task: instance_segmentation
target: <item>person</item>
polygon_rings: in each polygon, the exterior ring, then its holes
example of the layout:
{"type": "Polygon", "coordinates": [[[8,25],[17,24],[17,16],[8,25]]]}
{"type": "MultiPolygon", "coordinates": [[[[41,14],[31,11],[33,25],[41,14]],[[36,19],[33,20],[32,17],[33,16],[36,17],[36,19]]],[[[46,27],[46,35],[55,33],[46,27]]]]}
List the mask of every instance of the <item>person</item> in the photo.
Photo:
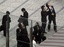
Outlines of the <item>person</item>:
{"type": "Polygon", "coordinates": [[[27,31],[23,23],[19,23],[18,26],[20,28],[17,28],[16,33],[17,38],[16,36],[17,43],[17,47],[27,47],[25,46],[29,47],[30,46],[29,42],[30,43],[27,33],[27,31]]]}
{"type": "Polygon", "coordinates": [[[47,20],[47,13],[46,8],[43,4],[43,6],[41,6],[42,11],[41,12],[41,19],[42,23],[43,33],[48,33],[46,32],[45,31],[47,20]]]}
{"type": "Polygon", "coordinates": [[[36,43],[40,44],[41,42],[41,38],[42,30],[38,22],[35,23],[37,24],[33,27],[34,29],[33,34],[35,38],[36,43]]]}
{"type": "Polygon", "coordinates": [[[49,21],[48,26],[48,31],[50,31],[50,26],[52,21],[53,21],[54,27],[54,31],[57,32],[57,28],[56,21],[56,13],[54,8],[53,5],[52,5],[48,3],[46,5],[49,10],[48,13],[48,17],[49,21]]]}
{"type": "Polygon", "coordinates": [[[16,30],[16,37],[17,43],[17,47],[21,47],[22,46],[20,40],[21,42],[21,24],[18,24],[19,29],[18,27],[16,30]],[[19,40],[19,41],[18,42],[18,40],[19,40]]]}
{"type": "Polygon", "coordinates": [[[33,47],[36,47],[36,44],[35,37],[32,35],[33,47]]]}
{"type": "Polygon", "coordinates": [[[11,18],[9,17],[10,13],[9,11],[6,11],[6,15],[3,16],[2,21],[2,26],[3,30],[3,34],[6,38],[6,26],[8,20],[8,30],[10,27],[11,18]]]}
{"type": "Polygon", "coordinates": [[[21,10],[23,13],[24,22],[23,22],[25,26],[28,26],[28,13],[25,8],[22,8],[21,10]]]}

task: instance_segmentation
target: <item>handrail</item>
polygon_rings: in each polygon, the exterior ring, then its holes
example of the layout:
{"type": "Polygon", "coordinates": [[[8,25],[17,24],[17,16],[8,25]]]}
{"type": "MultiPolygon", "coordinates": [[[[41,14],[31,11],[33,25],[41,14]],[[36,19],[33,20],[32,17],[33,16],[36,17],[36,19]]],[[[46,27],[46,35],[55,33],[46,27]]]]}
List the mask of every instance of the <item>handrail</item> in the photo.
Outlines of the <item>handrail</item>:
{"type": "Polygon", "coordinates": [[[3,0],[0,4],[0,5],[4,3],[6,0],[3,0]]]}

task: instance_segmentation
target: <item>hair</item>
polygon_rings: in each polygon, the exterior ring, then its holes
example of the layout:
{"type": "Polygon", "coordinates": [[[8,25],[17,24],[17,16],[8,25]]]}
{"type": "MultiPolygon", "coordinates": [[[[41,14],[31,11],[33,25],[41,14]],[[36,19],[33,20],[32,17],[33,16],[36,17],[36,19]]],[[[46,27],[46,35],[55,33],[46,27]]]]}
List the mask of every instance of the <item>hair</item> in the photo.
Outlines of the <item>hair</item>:
{"type": "Polygon", "coordinates": [[[36,25],[39,25],[38,21],[37,23],[36,21],[36,25]]]}
{"type": "Polygon", "coordinates": [[[10,14],[10,12],[8,11],[5,12],[8,14],[10,14]]]}
{"type": "Polygon", "coordinates": [[[21,11],[25,11],[25,8],[22,8],[21,11]]]}
{"type": "Polygon", "coordinates": [[[48,2],[47,1],[46,6],[48,9],[49,7],[48,2]]]}
{"type": "Polygon", "coordinates": [[[42,11],[43,10],[45,6],[43,6],[45,5],[41,6],[42,11]]]}
{"type": "Polygon", "coordinates": [[[18,27],[21,28],[21,23],[20,24],[19,22],[18,27]]]}

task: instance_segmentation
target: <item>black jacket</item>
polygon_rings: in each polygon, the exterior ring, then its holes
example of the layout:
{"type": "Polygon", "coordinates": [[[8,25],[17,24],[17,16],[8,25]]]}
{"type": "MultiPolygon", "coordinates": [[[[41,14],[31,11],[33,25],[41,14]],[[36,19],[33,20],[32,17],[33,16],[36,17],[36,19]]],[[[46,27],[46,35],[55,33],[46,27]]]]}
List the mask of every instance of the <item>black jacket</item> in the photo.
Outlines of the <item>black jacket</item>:
{"type": "Polygon", "coordinates": [[[27,35],[26,29],[19,30],[19,27],[16,31],[16,35],[17,37],[16,38],[18,43],[19,43],[24,47],[29,46],[27,47],[31,46],[28,44],[30,43],[29,39],[27,35]],[[25,44],[25,42],[26,42],[26,43],[25,44]]]}
{"type": "Polygon", "coordinates": [[[42,29],[39,25],[39,30],[36,25],[35,27],[34,25],[34,30],[33,34],[36,38],[36,36],[41,36],[42,34],[42,29]]]}
{"type": "Polygon", "coordinates": [[[27,26],[28,26],[28,12],[26,10],[23,14],[24,20],[24,25],[27,26]]]}
{"type": "Polygon", "coordinates": [[[47,20],[46,16],[47,18],[47,12],[42,10],[41,13],[41,20],[42,22],[46,22],[47,20]]]}
{"type": "Polygon", "coordinates": [[[54,8],[55,7],[51,6],[53,10],[52,9],[52,13],[49,7],[48,16],[49,14],[48,18],[51,19],[56,17],[56,13],[54,8]],[[54,15],[52,15],[53,12],[54,15]]]}
{"type": "Polygon", "coordinates": [[[9,22],[8,23],[10,28],[10,22],[11,22],[11,18],[8,15],[4,15],[2,19],[2,24],[4,28],[6,28],[6,22],[8,20],[9,22]],[[7,17],[8,16],[8,18],[7,17]],[[8,19],[9,18],[9,19],[8,19]]]}

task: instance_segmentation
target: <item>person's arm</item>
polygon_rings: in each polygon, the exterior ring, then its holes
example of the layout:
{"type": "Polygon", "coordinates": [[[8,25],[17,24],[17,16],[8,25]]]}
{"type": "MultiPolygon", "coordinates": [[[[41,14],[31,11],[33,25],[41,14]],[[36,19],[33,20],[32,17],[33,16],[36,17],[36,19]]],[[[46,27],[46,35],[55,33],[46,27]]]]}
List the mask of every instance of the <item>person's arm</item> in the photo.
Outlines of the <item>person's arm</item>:
{"type": "Polygon", "coordinates": [[[4,17],[5,19],[4,15],[2,19],[2,24],[4,24],[4,19],[5,21],[4,17]]]}
{"type": "Polygon", "coordinates": [[[16,29],[16,40],[20,39],[19,38],[19,33],[18,35],[19,29],[16,29]]]}
{"type": "Polygon", "coordinates": [[[56,13],[54,7],[52,5],[53,11],[53,12],[56,18],[56,13]]]}
{"type": "Polygon", "coordinates": [[[9,16],[9,22],[11,22],[11,18],[9,16]]]}

